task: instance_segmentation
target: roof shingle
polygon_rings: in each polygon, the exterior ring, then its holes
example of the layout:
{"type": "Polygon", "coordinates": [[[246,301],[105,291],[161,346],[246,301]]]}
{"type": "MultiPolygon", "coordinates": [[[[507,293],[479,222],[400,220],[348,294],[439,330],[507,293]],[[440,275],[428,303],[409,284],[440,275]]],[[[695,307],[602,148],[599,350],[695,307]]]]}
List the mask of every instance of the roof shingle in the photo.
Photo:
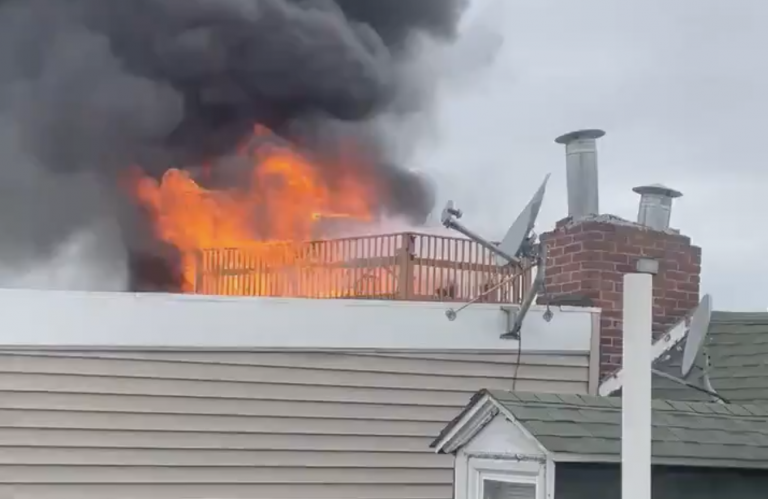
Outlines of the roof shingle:
{"type": "MultiPolygon", "coordinates": [[[[710,356],[709,379],[715,391],[726,399],[733,402],[768,403],[768,313],[716,312],[712,313],[706,344],[706,350],[710,356]]],[[[708,395],[654,375],[654,397],[678,400],[709,400],[708,395]]],[[[680,376],[680,363],[685,341],[684,339],[667,355],[654,364],[655,368],[676,376],[680,376]]],[[[688,380],[695,382],[701,378],[705,367],[702,352],[688,380]]]]}
{"type": "MultiPolygon", "coordinates": [[[[768,468],[768,406],[654,400],[653,405],[652,449],[654,458],[701,464],[746,468],[768,468]]],[[[616,397],[602,397],[579,395],[545,395],[515,392],[483,391],[492,397],[509,412],[550,452],[585,455],[618,456],[621,451],[621,399],[616,397]]]]}

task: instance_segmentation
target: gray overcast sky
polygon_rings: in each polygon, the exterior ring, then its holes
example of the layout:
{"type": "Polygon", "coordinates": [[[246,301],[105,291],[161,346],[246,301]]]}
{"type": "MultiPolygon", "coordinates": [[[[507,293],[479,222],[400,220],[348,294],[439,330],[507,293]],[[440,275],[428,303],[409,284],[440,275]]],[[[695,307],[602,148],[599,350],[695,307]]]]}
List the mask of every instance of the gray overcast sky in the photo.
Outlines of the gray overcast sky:
{"type": "Polygon", "coordinates": [[[503,33],[504,42],[493,65],[461,84],[443,88],[439,95],[437,139],[422,148],[417,163],[436,178],[442,201],[451,196],[467,214],[463,220],[490,233],[501,233],[527,201],[548,171],[553,173],[539,223],[539,231],[546,230],[566,214],[564,149],[552,141],[559,134],[581,128],[603,128],[608,134],[599,141],[601,211],[632,219],[636,216],[638,197],[630,188],[658,181],[685,193],[674,205],[672,225],[703,248],[703,291],[713,293],[716,309],[765,310],[768,305],[768,291],[764,286],[768,273],[766,217],[768,200],[765,135],[768,128],[768,3],[764,0],[674,0],[613,1],[607,0],[474,2],[475,22],[503,33]]]}

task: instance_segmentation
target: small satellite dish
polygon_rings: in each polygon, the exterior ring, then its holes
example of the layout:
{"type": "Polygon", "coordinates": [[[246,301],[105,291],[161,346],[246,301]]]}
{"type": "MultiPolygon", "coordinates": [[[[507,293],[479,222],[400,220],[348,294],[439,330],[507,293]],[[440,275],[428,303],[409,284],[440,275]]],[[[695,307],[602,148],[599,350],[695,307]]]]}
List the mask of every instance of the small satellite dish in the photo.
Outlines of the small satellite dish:
{"type": "MultiPolygon", "coordinates": [[[[518,257],[524,242],[526,241],[533,230],[535,222],[542,204],[550,174],[547,174],[539,188],[529,202],[510,227],[499,245],[499,249],[506,254],[518,257]]],[[[503,265],[507,263],[502,257],[496,255],[497,265],[503,265]]]]}
{"type": "Polygon", "coordinates": [[[690,373],[694,365],[696,359],[701,349],[704,344],[709,327],[712,310],[712,300],[710,294],[705,294],[691,317],[686,340],[684,348],[681,366],[682,376],[685,377],[690,373]]]}
{"type": "MultiPolygon", "coordinates": [[[[550,176],[548,173],[543,182],[528,204],[518,216],[499,245],[493,243],[471,231],[457,220],[462,217],[462,212],[455,207],[452,201],[448,201],[442,212],[441,221],[445,227],[459,232],[488,250],[494,255],[498,265],[516,264],[521,266],[520,273],[529,270],[535,266],[537,270],[536,276],[518,308],[506,305],[501,308],[508,315],[507,332],[501,337],[518,339],[523,320],[538,294],[544,287],[544,281],[546,257],[546,249],[543,243],[536,243],[537,235],[532,231],[543,200],[547,183],[550,176]]],[[[485,294],[492,291],[510,280],[519,277],[517,273],[504,279],[467,303],[455,310],[451,308],[446,311],[447,318],[453,322],[462,310],[482,299],[485,294]]]]}

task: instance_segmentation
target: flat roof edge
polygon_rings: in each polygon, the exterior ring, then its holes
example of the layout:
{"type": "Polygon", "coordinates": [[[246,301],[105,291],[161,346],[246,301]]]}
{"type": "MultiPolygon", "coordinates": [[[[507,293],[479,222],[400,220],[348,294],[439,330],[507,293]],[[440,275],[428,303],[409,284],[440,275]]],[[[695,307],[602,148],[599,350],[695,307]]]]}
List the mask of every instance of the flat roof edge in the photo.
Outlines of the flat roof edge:
{"type": "MultiPolygon", "coordinates": [[[[398,350],[420,349],[508,351],[517,349],[518,341],[500,338],[506,327],[506,316],[500,305],[476,304],[465,309],[455,321],[449,321],[444,313],[451,303],[365,300],[227,297],[192,295],[74,292],[0,289],[0,301],[5,325],[0,334],[0,348],[54,348],[237,349],[291,348],[296,349],[355,349],[398,350]]],[[[522,347],[524,352],[590,352],[593,310],[574,307],[552,307],[554,316],[550,322],[543,318],[544,307],[533,306],[524,322],[522,347]]]]}

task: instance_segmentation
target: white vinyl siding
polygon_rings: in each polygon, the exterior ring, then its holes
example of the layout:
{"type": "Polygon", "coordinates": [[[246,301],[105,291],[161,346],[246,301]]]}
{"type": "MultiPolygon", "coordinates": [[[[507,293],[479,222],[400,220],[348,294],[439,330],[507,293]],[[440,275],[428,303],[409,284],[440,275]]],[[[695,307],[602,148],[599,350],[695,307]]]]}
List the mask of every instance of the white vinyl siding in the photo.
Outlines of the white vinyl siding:
{"type": "MultiPolygon", "coordinates": [[[[452,497],[453,457],[433,454],[428,445],[479,388],[512,389],[517,352],[345,352],[227,351],[51,350],[0,352],[0,497],[19,499],[256,498],[285,499],[448,499],[452,497]]],[[[588,355],[522,355],[515,385],[517,390],[586,394],[588,381],[588,355]]]]}

